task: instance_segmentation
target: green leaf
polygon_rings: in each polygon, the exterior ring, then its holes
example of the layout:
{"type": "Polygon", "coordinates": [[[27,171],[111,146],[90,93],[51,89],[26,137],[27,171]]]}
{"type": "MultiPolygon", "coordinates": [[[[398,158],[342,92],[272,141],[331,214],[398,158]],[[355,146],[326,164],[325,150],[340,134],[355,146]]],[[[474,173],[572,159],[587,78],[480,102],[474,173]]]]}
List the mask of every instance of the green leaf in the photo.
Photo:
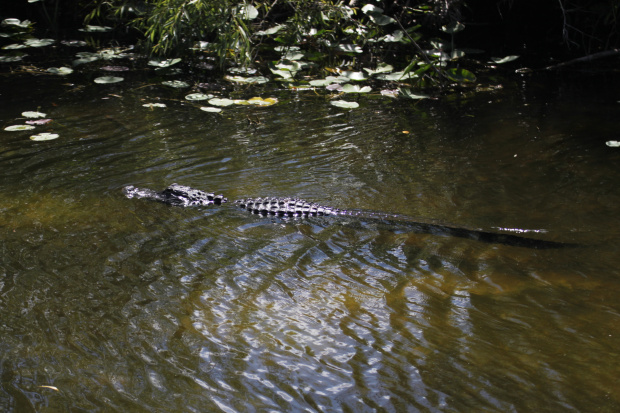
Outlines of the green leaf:
{"type": "Polygon", "coordinates": [[[54,133],[41,133],[30,136],[30,139],[34,141],[44,141],[56,139],[60,136],[59,135],[54,133]]]}
{"type": "Polygon", "coordinates": [[[370,86],[368,86],[360,87],[359,85],[345,84],[342,87],[342,91],[346,93],[367,93],[371,91],[372,90],[370,86]]]}
{"type": "Polygon", "coordinates": [[[382,73],[387,73],[392,72],[394,68],[390,65],[385,63],[379,63],[376,69],[363,68],[363,70],[367,72],[370,76],[371,75],[382,73]]]}
{"type": "Polygon", "coordinates": [[[234,101],[230,99],[224,98],[212,98],[214,99],[210,99],[208,103],[214,106],[224,106],[222,107],[233,105],[234,101]]]}
{"type": "Polygon", "coordinates": [[[183,88],[191,86],[186,82],[177,80],[173,80],[171,81],[162,81],[162,83],[163,85],[175,88],[183,88]]]}
{"type": "Polygon", "coordinates": [[[429,96],[428,95],[412,93],[410,89],[408,88],[400,88],[399,91],[401,95],[410,99],[418,100],[420,99],[429,98],[429,96]]]}
{"type": "Polygon", "coordinates": [[[346,108],[351,109],[360,107],[358,106],[360,105],[356,102],[350,102],[342,100],[337,100],[339,101],[330,101],[331,105],[342,108],[346,108]]]}
{"type": "Polygon", "coordinates": [[[458,82],[474,82],[476,79],[475,75],[469,71],[465,69],[459,68],[454,68],[444,71],[445,74],[450,80],[458,82]]]}
{"type": "Polygon", "coordinates": [[[66,67],[62,67],[56,68],[52,67],[45,70],[49,73],[61,75],[67,75],[73,72],[73,69],[66,67]]]}
{"type": "Polygon", "coordinates": [[[95,83],[102,84],[118,83],[124,80],[125,79],[121,77],[105,76],[103,77],[99,77],[95,79],[94,80],[95,83]]]}
{"type": "Polygon", "coordinates": [[[207,112],[218,113],[222,111],[222,109],[221,108],[211,107],[200,107],[200,110],[207,112]]]}
{"type": "Polygon", "coordinates": [[[186,96],[185,97],[186,100],[195,101],[205,100],[210,99],[214,97],[214,95],[210,94],[197,93],[193,93],[186,96]]]}
{"type": "Polygon", "coordinates": [[[21,113],[21,115],[27,118],[45,118],[47,115],[44,113],[36,111],[26,111],[21,113]]]}
{"type": "Polygon", "coordinates": [[[30,130],[35,129],[35,126],[29,125],[10,125],[12,126],[5,127],[4,130],[7,131],[19,131],[30,130]]]}

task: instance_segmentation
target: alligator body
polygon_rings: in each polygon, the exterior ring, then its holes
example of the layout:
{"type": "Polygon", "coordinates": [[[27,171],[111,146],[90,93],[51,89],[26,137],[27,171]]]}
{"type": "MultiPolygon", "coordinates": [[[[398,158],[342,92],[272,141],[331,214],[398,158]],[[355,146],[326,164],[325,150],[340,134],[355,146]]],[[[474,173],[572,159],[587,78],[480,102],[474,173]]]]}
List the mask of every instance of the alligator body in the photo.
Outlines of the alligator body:
{"type": "MultiPolygon", "coordinates": [[[[341,215],[392,222],[397,221],[399,225],[408,227],[413,231],[445,236],[451,236],[471,239],[488,243],[496,243],[529,248],[542,249],[570,247],[576,244],[571,244],[530,238],[518,235],[465,228],[436,223],[419,222],[407,217],[366,211],[353,211],[334,208],[313,203],[301,199],[270,197],[266,198],[251,198],[236,200],[231,204],[255,214],[283,217],[336,216],[341,215]]],[[[122,189],[127,198],[141,198],[157,201],[176,206],[208,206],[225,204],[229,200],[222,195],[217,195],[175,183],[160,192],[149,189],[128,186],[122,189]]]]}

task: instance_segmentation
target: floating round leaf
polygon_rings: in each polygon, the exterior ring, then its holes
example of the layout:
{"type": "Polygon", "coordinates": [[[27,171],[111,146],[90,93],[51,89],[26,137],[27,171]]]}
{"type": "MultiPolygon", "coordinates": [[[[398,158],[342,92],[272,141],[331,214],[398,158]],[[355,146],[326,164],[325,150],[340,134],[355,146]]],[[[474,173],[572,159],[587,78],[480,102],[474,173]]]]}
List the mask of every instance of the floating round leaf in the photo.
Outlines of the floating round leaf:
{"type": "Polygon", "coordinates": [[[250,99],[248,99],[248,103],[253,105],[264,106],[270,106],[275,104],[279,101],[275,98],[270,98],[264,99],[260,97],[254,97],[250,99]]]}
{"type": "Polygon", "coordinates": [[[620,141],[611,140],[606,142],[606,145],[610,147],[620,147],[620,141]]]}
{"type": "Polygon", "coordinates": [[[224,78],[227,80],[240,83],[265,83],[269,81],[269,79],[265,77],[261,76],[250,77],[234,76],[225,76],[224,78]]]}
{"type": "Polygon", "coordinates": [[[100,84],[105,84],[121,82],[125,79],[121,77],[105,76],[94,79],[94,82],[100,84]]]}
{"type": "Polygon", "coordinates": [[[25,121],[26,124],[31,125],[41,125],[46,124],[52,122],[52,119],[37,119],[35,120],[31,120],[25,121]]]}
{"type": "Polygon", "coordinates": [[[341,84],[335,83],[327,86],[326,89],[330,91],[336,91],[341,92],[343,91],[343,87],[341,84]]]}
{"type": "Polygon", "coordinates": [[[84,41],[80,40],[63,40],[62,39],[61,44],[68,46],[79,47],[85,46],[88,44],[84,41]]]}
{"type": "Polygon", "coordinates": [[[378,64],[376,69],[372,69],[366,68],[362,69],[365,71],[370,75],[372,75],[382,73],[387,73],[392,72],[394,68],[390,65],[385,63],[381,63],[379,64],[378,64]]]}
{"type": "Polygon", "coordinates": [[[21,115],[28,118],[43,118],[47,116],[46,114],[41,112],[35,111],[26,111],[21,113],[21,115]]]}
{"type": "Polygon", "coordinates": [[[53,39],[29,39],[24,42],[27,46],[34,47],[42,47],[50,45],[54,43],[56,41],[53,39]]]}
{"type": "Polygon", "coordinates": [[[26,28],[32,24],[29,20],[25,20],[21,23],[19,19],[13,18],[9,18],[4,20],[3,20],[1,24],[3,26],[17,26],[22,28],[26,28]]]}
{"type": "Polygon", "coordinates": [[[367,78],[364,74],[363,72],[343,71],[342,70],[341,75],[346,77],[350,79],[351,80],[359,81],[366,80],[367,78]]]}
{"type": "Polygon", "coordinates": [[[149,65],[154,66],[161,68],[164,68],[169,67],[181,61],[181,59],[179,58],[174,58],[176,59],[158,60],[152,60],[148,62],[149,65]]]}
{"type": "Polygon", "coordinates": [[[229,106],[234,104],[235,103],[233,100],[225,98],[213,98],[215,99],[210,99],[208,103],[215,106],[229,106]]]}
{"type": "Polygon", "coordinates": [[[312,80],[308,83],[312,86],[318,87],[322,87],[330,85],[331,83],[333,83],[326,79],[314,79],[316,80],[312,80]]]}
{"type": "Polygon", "coordinates": [[[397,89],[392,90],[384,89],[386,90],[381,90],[380,93],[383,97],[384,96],[395,98],[398,96],[399,92],[399,90],[397,89]]]}
{"type": "Polygon", "coordinates": [[[166,105],[162,103],[147,103],[142,105],[144,107],[152,108],[159,107],[157,108],[162,108],[166,107],[166,105]]]}
{"type": "Polygon", "coordinates": [[[359,107],[359,104],[356,102],[351,102],[340,100],[336,101],[330,101],[331,105],[342,108],[348,108],[350,109],[359,107]]]}
{"type": "Polygon", "coordinates": [[[175,88],[183,88],[191,86],[186,82],[177,80],[173,80],[171,81],[162,81],[162,84],[168,86],[175,88]]]}
{"type": "Polygon", "coordinates": [[[30,139],[34,141],[44,141],[56,139],[60,136],[59,135],[54,133],[41,133],[34,135],[30,136],[30,139]]]}
{"type": "Polygon", "coordinates": [[[53,68],[48,68],[46,71],[53,74],[63,75],[67,75],[73,72],[73,69],[66,67],[61,67],[57,68],[51,67],[53,68]]]}
{"type": "Polygon", "coordinates": [[[14,125],[3,128],[6,131],[22,131],[35,129],[35,127],[30,125],[14,125]]]}
{"type": "Polygon", "coordinates": [[[24,44],[20,44],[14,43],[15,44],[10,44],[3,47],[2,48],[2,49],[7,50],[14,50],[21,49],[29,47],[28,46],[24,44]]]}
{"type": "Polygon", "coordinates": [[[193,93],[186,96],[185,97],[186,100],[195,101],[205,100],[210,99],[214,97],[214,95],[210,94],[197,93],[193,93]]]}
{"type": "Polygon", "coordinates": [[[26,54],[19,56],[0,56],[0,62],[3,62],[8,63],[21,61],[24,57],[29,56],[26,54]]]}
{"type": "Polygon", "coordinates": [[[121,66],[116,66],[106,65],[108,66],[103,66],[99,69],[106,71],[120,72],[123,71],[129,71],[130,69],[129,67],[121,66]]]}
{"type": "Polygon", "coordinates": [[[86,24],[85,28],[79,29],[77,30],[84,32],[107,32],[112,30],[112,28],[107,26],[87,25],[86,24]]]}
{"type": "Polygon", "coordinates": [[[429,98],[429,96],[428,95],[412,93],[410,89],[408,88],[400,88],[400,94],[404,96],[405,97],[416,100],[420,99],[429,98]]]}
{"type": "Polygon", "coordinates": [[[342,91],[346,93],[367,93],[371,91],[372,90],[370,86],[367,86],[361,87],[358,85],[346,84],[342,86],[342,91]]]}
{"type": "Polygon", "coordinates": [[[221,112],[223,110],[221,108],[211,107],[200,107],[200,109],[206,112],[210,112],[217,113],[221,112]]]}

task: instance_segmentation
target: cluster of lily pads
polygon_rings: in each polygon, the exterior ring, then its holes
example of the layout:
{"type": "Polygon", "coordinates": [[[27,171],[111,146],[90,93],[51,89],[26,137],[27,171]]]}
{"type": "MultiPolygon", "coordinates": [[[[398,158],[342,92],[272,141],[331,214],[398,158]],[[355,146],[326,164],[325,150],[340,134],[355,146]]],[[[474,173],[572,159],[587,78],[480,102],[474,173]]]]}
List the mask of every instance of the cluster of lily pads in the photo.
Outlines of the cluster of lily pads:
{"type": "MultiPolygon", "coordinates": [[[[30,120],[25,121],[25,124],[19,125],[14,125],[8,126],[3,129],[6,131],[21,131],[34,130],[36,126],[48,124],[53,120],[48,118],[46,114],[38,111],[26,111],[21,114],[25,118],[29,118],[30,120]]],[[[30,135],[30,139],[34,141],[44,141],[56,139],[60,136],[55,133],[42,132],[34,135],[30,135]]]]}

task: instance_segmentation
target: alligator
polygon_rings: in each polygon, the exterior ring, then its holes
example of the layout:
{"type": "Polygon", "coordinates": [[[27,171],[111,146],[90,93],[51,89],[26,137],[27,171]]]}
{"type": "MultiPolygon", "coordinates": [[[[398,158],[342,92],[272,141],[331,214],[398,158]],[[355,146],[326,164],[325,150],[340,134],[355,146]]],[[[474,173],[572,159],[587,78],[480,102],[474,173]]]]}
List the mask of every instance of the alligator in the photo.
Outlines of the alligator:
{"type": "MultiPolygon", "coordinates": [[[[264,197],[266,198],[247,198],[237,200],[231,203],[252,213],[267,216],[285,217],[342,216],[356,217],[362,219],[380,220],[386,222],[394,222],[418,232],[472,239],[477,241],[537,249],[561,248],[575,246],[574,244],[537,239],[511,234],[488,231],[438,223],[422,222],[406,216],[358,210],[346,210],[322,205],[295,198],[264,197]]],[[[150,189],[127,186],[122,189],[127,198],[140,198],[162,202],[169,205],[186,207],[193,206],[207,206],[220,205],[228,203],[228,199],[222,195],[218,195],[190,187],[174,183],[161,191],[155,191],[150,189]]]]}

